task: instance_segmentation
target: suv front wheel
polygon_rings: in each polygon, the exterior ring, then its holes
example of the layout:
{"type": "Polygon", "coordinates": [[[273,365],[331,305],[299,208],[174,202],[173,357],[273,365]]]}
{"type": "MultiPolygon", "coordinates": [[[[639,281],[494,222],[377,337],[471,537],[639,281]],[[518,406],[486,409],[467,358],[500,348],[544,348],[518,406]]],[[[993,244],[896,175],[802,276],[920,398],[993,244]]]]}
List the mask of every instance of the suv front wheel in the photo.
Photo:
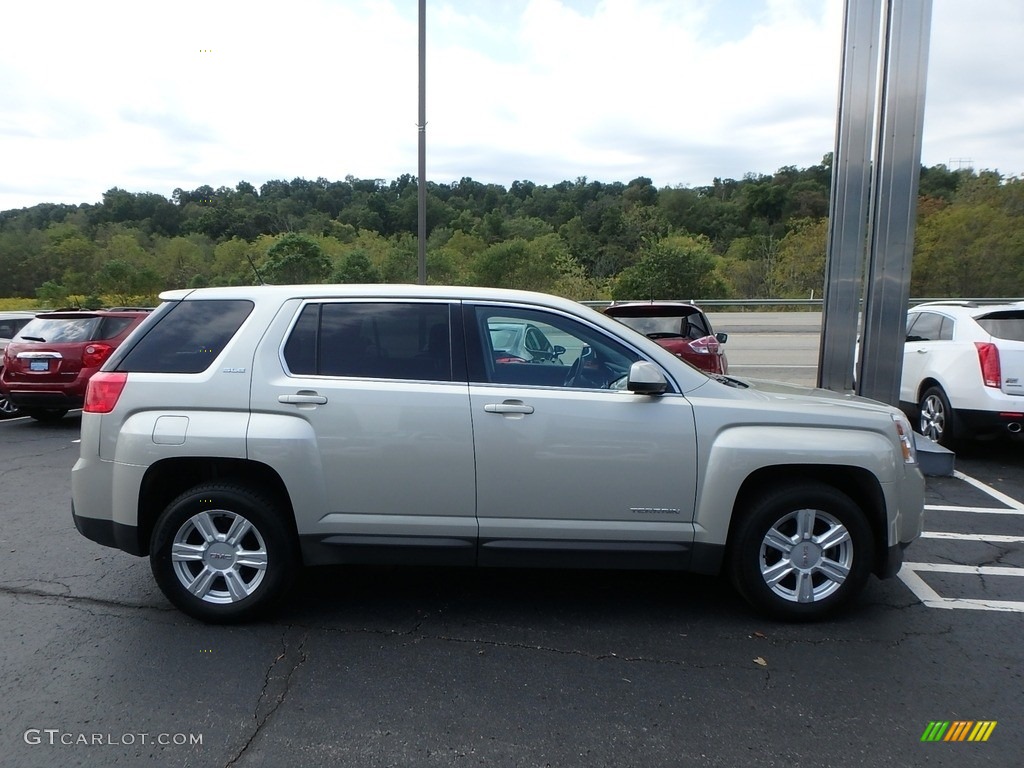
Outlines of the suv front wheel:
{"type": "Polygon", "coordinates": [[[269,608],[288,592],[298,564],[294,539],[285,523],[285,512],[269,498],[244,486],[234,484],[206,483],[193,488],[175,499],[161,515],[152,533],[150,552],[151,567],[158,585],[169,600],[182,611],[205,622],[224,623],[250,620],[269,608]]]}
{"type": "Polygon", "coordinates": [[[815,619],[830,613],[856,595],[862,588],[870,573],[874,546],[870,528],[861,509],[847,496],[833,487],[820,483],[808,483],[783,487],[757,500],[737,526],[731,557],[731,574],[736,588],[751,605],[769,615],[786,619],[815,619]]]}

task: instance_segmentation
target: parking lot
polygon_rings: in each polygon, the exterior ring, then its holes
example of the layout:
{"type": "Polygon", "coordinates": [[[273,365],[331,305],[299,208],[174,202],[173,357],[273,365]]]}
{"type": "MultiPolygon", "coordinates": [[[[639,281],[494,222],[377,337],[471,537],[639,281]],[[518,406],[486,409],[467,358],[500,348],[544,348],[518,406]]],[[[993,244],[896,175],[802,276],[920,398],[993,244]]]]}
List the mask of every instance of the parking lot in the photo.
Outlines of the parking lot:
{"type": "Polygon", "coordinates": [[[902,579],[870,582],[864,597],[849,613],[828,622],[806,625],[778,624],[755,617],[723,580],[666,573],[353,568],[320,569],[307,573],[284,610],[270,622],[238,627],[205,627],[172,610],[153,584],[147,561],[99,547],[75,532],[69,514],[69,471],[77,454],[78,417],[50,426],[21,419],[0,423],[0,464],[5,482],[0,504],[0,641],[2,648],[0,735],[5,764],[254,766],[305,765],[670,766],[685,765],[1012,765],[1024,744],[1021,624],[1024,601],[1024,445],[982,443],[957,458],[959,477],[929,479],[927,536],[910,548],[902,579]],[[921,742],[925,730],[935,721],[997,722],[985,743],[921,742]]]}

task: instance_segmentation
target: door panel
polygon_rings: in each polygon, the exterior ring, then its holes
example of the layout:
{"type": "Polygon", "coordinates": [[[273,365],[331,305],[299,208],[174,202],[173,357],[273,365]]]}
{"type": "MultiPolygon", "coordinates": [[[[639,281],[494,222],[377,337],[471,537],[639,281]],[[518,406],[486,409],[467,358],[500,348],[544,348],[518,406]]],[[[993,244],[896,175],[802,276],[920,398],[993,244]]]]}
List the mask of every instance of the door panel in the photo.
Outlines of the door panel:
{"type": "Polygon", "coordinates": [[[559,315],[506,307],[479,307],[466,319],[470,358],[470,390],[477,472],[477,510],[481,540],[481,563],[498,558],[499,551],[536,549],[556,552],[555,563],[568,564],[565,553],[605,553],[606,558],[620,554],[669,553],[680,563],[692,539],[695,487],[695,434],[692,407],[682,395],[645,396],[610,387],[621,386],[615,375],[641,356],[604,332],[559,315]],[[487,323],[518,321],[531,322],[568,351],[558,367],[563,376],[550,375],[554,365],[519,363],[516,376],[508,374],[509,365],[495,362],[488,345],[487,323]],[[600,367],[601,374],[573,375],[579,365],[600,367]]]}
{"type": "MultiPolygon", "coordinates": [[[[345,562],[361,559],[350,551],[361,546],[373,549],[392,547],[410,552],[409,562],[423,560],[414,553],[417,548],[458,548],[466,562],[474,561],[477,534],[472,436],[467,383],[453,381],[447,304],[364,302],[306,303],[283,345],[259,351],[254,377],[253,410],[305,422],[315,437],[318,476],[322,479],[322,503],[295,511],[300,535],[346,550],[345,562]]],[[[368,559],[379,562],[385,559],[378,550],[368,559]]]]}

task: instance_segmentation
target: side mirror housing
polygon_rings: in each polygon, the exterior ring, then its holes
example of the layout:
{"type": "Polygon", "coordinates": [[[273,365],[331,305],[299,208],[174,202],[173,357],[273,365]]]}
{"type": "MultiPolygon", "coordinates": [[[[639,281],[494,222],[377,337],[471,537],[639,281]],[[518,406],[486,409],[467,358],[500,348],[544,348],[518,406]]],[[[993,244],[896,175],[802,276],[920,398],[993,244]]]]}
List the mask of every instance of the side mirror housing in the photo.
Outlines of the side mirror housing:
{"type": "Polygon", "coordinates": [[[638,394],[656,395],[663,394],[668,388],[668,382],[664,375],[658,367],[648,361],[637,361],[631,365],[627,379],[626,390],[638,394]]]}
{"type": "Polygon", "coordinates": [[[723,332],[719,332],[715,334],[715,336],[719,343],[723,344],[727,342],[728,334],[723,332]]]}

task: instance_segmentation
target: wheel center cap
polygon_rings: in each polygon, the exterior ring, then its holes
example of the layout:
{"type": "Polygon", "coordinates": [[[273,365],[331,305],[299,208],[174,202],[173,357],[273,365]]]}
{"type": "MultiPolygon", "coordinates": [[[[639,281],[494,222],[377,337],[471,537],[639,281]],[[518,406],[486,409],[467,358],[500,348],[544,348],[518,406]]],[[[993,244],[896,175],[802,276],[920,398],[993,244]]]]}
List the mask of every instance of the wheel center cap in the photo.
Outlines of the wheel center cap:
{"type": "Polygon", "coordinates": [[[790,561],[793,566],[798,569],[808,569],[813,567],[818,564],[821,558],[822,550],[818,545],[811,541],[802,541],[791,550],[790,557],[790,561]]]}
{"type": "Polygon", "coordinates": [[[213,569],[220,570],[226,570],[234,565],[236,553],[234,547],[222,542],[214,542],[206,551],[203,558],[205,565],[213,569]]]}

